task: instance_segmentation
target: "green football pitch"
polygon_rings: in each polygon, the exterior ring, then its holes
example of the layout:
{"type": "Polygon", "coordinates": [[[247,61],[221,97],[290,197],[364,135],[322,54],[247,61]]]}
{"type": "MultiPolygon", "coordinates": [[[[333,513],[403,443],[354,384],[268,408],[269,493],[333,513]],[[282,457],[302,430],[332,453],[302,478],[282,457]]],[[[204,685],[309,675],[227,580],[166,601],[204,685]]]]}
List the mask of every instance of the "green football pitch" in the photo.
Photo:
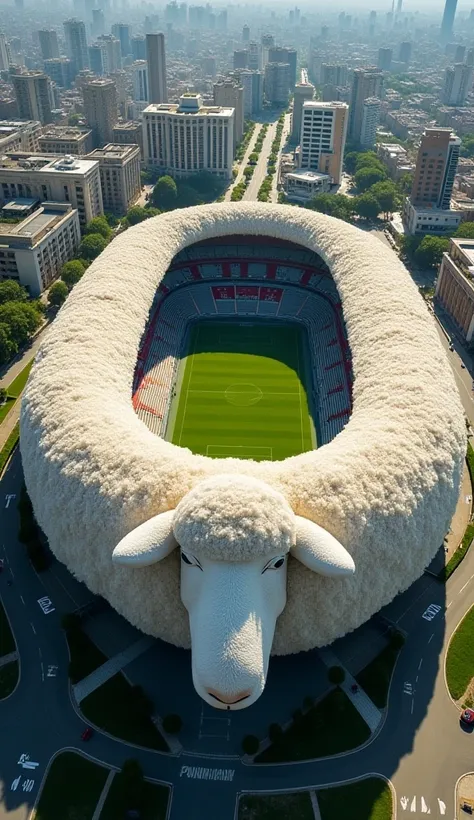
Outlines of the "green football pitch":
{"type": "Polygon", "coordinates": [[[171,410],[167,436],[173,443],[191,449],[194,453],[217,457],[251,458],[257,460],[279,460],[315,448],[316,440],[306,392],[305,341],[304,331],[296,325],[269,323],[201,321],[191,329],[187,354],[181,363],[174,404],[171,410]]]}

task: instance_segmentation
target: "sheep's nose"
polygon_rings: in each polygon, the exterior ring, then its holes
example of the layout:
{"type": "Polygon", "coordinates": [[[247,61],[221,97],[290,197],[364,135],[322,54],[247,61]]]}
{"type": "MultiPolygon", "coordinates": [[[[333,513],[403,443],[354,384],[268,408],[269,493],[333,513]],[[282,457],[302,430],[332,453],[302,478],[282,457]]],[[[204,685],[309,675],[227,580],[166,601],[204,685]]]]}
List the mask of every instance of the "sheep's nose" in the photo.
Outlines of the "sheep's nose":
{"type": "Polygon", "coordinates": [[[251,690],[247,690],[239,692],[235,694],[225,694],[218,691],[210,688],[207,690],[209,695],[218,701],[224,704],[228,705],[232,705],[242,701],[251,695],[251,690]]]}

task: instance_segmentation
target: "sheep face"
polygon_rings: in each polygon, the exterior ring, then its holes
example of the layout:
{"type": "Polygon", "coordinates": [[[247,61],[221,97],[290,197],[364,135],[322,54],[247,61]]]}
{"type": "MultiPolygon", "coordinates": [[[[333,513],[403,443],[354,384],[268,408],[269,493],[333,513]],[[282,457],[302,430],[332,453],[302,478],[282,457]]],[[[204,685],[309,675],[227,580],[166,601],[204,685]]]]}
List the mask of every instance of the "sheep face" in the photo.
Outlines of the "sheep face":
{"type": "Polygon", "coordinates": [[[208,704],[221,709],[240,709],[252,705],[264,689],[276,621],[285,606],[288,557],[290,553],[312,570],[327,575],[345,575],[355,571],[351,556],[335,538],[313,522],[295,515],[283,495],[262,481],[242,475],[221,475],[203,481],[183,497],[176,509],[154,517],[127,535],[114,550],[113,559],[117,563],[146,566],[162,559],[179,545],[181,553],[181,597],[190,619],[193,682],[197,692],[208,704]]]}

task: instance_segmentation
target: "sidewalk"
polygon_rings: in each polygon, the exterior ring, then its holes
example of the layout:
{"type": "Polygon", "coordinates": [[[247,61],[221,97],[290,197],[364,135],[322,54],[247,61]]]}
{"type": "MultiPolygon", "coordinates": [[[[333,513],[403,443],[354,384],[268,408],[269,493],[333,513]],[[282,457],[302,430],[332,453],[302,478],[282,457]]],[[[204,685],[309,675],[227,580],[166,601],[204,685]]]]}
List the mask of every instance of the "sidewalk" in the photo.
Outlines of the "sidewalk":
{"type": "Polygon", "coordinates": [[[377,729],[382,717],[381,713],[363,690],[359,686],[356,692],[351,691],[351,687],[356,684],[356,680],[342,664],[336,655],[329,648],[324,648],[319,651],[319,656],[328,668],[339,666],[343,668],[345,672],[345,679],[340,686],[368,726],[372,733],[377,729]]]}

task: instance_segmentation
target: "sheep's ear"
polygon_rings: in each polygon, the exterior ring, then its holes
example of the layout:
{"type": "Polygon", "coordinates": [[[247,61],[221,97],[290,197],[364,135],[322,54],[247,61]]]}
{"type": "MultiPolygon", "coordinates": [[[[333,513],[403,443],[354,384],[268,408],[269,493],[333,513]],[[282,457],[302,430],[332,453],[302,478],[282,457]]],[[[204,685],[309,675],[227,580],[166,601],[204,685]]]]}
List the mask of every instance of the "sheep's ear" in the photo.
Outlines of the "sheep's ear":
{"type": "Polygon", "coordinates": [[[353,559],[342,544],[326,530],[308,519],[300,516],[295,516],[296,522],[296,543],[290,552],[294,557],[314,572],[327,576],[336,576],[349,575],[355,573],[355,565],[353,559]]]}
{"type": "Polygon", "coordinates": [[[115,548],[112,555],[112,562],[135,567],[148,566],[160,561],[173,551],[177,546],[172,529],[172,522],[175,510],[171,510],[153,517],[130,532],[123,538],[115,548]]]}

